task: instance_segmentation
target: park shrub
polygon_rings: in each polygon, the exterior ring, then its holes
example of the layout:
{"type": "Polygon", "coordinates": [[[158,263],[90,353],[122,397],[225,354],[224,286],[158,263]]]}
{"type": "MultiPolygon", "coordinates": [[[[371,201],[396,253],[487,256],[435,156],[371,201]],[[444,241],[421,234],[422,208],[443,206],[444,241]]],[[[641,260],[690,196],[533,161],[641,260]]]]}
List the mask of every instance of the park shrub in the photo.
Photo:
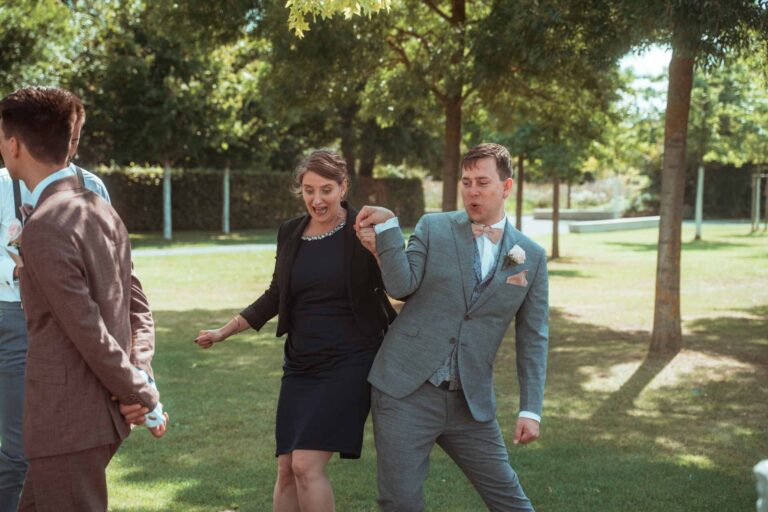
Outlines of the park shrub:
{"type": "MultiPolygon", "coordinates": [[[[751,212],[752,173],[756,170],[755,166],[748,164],[741,167],[716,163],[706,165],[704,185],[704,199],[703,210],[705,218],[727,219],[736,218],[750,218],[751,212]]],[[[694,214],[696,183],[696,169],[690,169],[687,174],[688,186],[686,190],[686,213],[689,209],[691,218],[694,214]]]]}
{"type": "MultiPolygon", "coordinates": [[[[283,221],[301,214],[305,211],[302,200],[291,193],[291,173],[254,171],[250,170],[233,170],[230,174],[230,228],[236,230],[276,227],[283,221]]],[[[158,167],[103,167],[93,170],[103,179],[112,199],[113,205],[130,231],[161,231],[163,226],[163,169],[158,167]]],[[[223,195],[223,171],[204,169],[186,170],[174,169],[171,174],[172,192],[172,218],[174,230],[220,230],[222,225],[223,195]]],[[[403,225],[414,225],[425,209],[421,180],[393,178],[378,179],[361,177],[352,179],[350,202],[357,209],[364,204],[382,204],[397,212],[403,225]]]]}

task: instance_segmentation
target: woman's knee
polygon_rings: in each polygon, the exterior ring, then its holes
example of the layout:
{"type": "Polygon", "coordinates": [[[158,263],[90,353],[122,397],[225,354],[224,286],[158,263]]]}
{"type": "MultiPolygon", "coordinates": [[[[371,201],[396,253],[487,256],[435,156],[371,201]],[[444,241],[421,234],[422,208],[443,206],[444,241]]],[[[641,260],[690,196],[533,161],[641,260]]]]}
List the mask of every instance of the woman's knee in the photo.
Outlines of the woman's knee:
{"type": "Polygon", "coordinates": [[[294,474],[292,468],[292,458],[290,454],[278,456],[278,461],[277,482],[280,487],[286,487],[294,484],[294,474]]]}
{"type": "Polygon", "coordinates": [[[294,453],[292,459],[291,466],[291,470],[297,481],[306,483],[323,475],[325,466],[327,459],[323,457],[312,454],[298,454],[294,453]]]}

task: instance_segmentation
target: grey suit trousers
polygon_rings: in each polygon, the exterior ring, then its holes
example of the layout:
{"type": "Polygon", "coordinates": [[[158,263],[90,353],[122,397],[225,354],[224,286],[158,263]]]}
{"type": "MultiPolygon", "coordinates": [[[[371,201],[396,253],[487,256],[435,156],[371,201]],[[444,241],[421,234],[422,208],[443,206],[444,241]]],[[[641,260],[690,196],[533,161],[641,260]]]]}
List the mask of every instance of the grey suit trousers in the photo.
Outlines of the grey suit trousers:
{"type": "Polygon", "coordinates": [[[450,391],[437,387],[427,382],[413,393],[399,400],[372,387],[372,410],[377,458],[379,505],[383,512],[415,512],[424,510],[423,485],[429,466],[429,454],[435,442],[456,462],[477,490],[490,511],[530,512],[534,510],[509,462],[508,452],[497,420],[479,422],[473,419],[462,391],[450,391]]]}

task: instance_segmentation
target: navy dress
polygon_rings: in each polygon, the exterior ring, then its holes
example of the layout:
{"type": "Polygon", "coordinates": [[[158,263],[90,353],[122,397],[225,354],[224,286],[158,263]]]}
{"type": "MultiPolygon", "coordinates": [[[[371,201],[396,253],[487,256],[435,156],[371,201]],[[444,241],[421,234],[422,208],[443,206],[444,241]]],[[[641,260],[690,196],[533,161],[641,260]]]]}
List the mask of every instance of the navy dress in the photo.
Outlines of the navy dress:
{"type": "Polygon", "coordinates": [[[366,335],[359,328],[354,317],[347,285],[346,267],[344,259],[344,229],[329,236],[318,240],[302,240],[298,248],[290,276],[289,294],[291,306],[287,340],[285,346],[284,370],[277,409],[276,436],[277,446],[276,455],[286,454],[298,449],[320,450],[340,453],[341,458],[360,458],[364,426],[370,407],[370,386],[367,382],[367,376],[382,339],[381,335],[366,335]]]}

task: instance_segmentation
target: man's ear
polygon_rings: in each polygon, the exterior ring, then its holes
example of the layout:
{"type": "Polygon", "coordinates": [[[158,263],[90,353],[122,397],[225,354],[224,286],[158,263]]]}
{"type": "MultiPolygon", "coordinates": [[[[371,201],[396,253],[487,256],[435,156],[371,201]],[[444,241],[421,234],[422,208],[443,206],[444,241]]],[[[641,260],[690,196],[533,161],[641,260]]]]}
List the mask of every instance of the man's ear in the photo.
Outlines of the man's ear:
{"type": "Polygon", "coordinates": [[[11,153],[11,155],[14,159],[18,159],[20,157],[22,149],[22,145],[20,141],[14,136],[12,136],[9,141],[9,145],[11,153]]]}
{"type": "Polygon", "coordinates": [[[503,196],[506,199],[510,195],[513,188],[514,181],[512,178],[508,178],[504,181],[504,185],[503,196]]]}

